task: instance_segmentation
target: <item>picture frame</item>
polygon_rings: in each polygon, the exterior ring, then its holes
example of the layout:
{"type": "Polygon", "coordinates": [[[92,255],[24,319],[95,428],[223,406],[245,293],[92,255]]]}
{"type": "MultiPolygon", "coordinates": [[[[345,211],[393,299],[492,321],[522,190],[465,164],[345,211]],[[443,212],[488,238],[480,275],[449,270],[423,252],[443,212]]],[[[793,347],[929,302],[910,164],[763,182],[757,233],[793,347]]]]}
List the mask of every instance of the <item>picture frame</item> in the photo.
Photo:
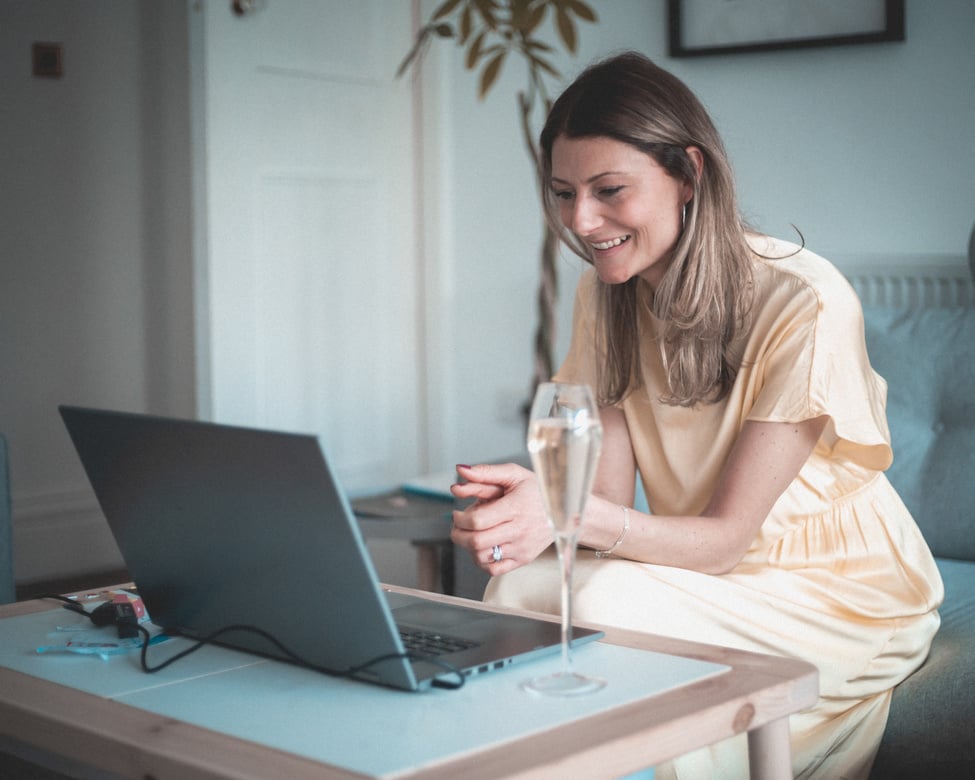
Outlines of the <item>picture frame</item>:
{"type": "Polygon", "coordinates": [[[829,46],[900,41],[905,40],[905,21],[904,0],[714,0],[667,0],[670,57],[691,57],[829,46]]]}

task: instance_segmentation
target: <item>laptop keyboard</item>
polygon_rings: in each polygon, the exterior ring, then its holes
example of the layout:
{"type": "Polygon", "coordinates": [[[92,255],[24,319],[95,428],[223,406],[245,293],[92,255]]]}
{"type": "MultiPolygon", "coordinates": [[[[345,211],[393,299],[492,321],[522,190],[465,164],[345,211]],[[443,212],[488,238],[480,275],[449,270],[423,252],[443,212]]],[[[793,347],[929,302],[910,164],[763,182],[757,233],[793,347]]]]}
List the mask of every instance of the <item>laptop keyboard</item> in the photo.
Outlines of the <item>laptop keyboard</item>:
{"type": "Polygon", "coordinates": [[[406,649],[410,653],[418,655],[436,656],[468,649],[477,646],[477,642],[470,640],[446,635],[435,632],[412,629],[399,628],[400,636],[406,649]]]}

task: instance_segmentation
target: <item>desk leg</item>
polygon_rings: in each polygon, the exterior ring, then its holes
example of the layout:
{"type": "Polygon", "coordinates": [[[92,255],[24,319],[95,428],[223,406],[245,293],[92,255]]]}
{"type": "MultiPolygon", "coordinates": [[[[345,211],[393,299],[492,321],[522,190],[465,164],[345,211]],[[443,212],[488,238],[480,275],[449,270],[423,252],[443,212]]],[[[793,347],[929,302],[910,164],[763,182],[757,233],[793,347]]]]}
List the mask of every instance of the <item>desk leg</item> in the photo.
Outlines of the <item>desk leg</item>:
{"type": "Polygon", "coordinates": [[[786,717],[771,722],[748,732],[748,745],[750,776],[752,780],[792,780],[789,721],[786,717]]]}
{"type": "Polygon", "coordinates": [[[440,592],[440,552],[437,544],[424,542],[420,543],[414,542],[417,553],[417,587],[421,590],[431,592],[440,592]]]}
{"type": "Polygon", "coordinates": [[[452,596],[455,592],[455,578],[453,554],[453,546],[450,541],[437,540],[433,541],[417,541],[411,542],[417,551],[417,567],[418,589],[426,591],[444,593],[452,596]]]}

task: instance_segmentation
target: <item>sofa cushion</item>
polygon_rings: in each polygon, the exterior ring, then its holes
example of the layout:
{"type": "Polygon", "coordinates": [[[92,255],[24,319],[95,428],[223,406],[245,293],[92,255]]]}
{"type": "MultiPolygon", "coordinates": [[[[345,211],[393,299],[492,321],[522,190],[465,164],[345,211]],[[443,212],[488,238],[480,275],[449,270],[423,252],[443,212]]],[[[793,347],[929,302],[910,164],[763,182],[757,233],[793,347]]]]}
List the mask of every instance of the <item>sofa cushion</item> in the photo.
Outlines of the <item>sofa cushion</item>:
{"type": "Polygon", "coordinates": [[[887,474],[916,519],[935,556],[975,561],[975,389],[975,307],[897,309],[864,307],[868,351],[873,368],[888,382],[888,416],[895,459],[887,474]]]}
{"type": "Polygon", "coordinates": [[[945,585],[946,598],[941,610],[942,624],[927,660],[916,672],[894,689],[888,723],[871,777],[881,780],[901,778],[969,778],[975,776],[975,741],[972,723],[972,695],[975,687],[975,562],[940,559],[938,563],[945,585]]]}

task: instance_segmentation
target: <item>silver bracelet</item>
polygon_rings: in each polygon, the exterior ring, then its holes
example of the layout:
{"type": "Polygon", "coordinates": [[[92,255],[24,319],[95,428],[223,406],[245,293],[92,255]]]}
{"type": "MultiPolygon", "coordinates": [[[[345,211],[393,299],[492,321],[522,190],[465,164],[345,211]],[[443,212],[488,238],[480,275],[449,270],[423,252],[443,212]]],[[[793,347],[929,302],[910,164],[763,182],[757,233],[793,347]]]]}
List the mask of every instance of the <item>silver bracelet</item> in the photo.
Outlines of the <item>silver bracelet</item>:
{"type": "Polygon", "coordinates": [[[623,529],[616,541],[610,548],[603,550],[595,550],[595,558],[602,558],[611,556],[620,546],[628,532],[630,525],[629,508],[621,505],[624,515],[623,529]]]}

